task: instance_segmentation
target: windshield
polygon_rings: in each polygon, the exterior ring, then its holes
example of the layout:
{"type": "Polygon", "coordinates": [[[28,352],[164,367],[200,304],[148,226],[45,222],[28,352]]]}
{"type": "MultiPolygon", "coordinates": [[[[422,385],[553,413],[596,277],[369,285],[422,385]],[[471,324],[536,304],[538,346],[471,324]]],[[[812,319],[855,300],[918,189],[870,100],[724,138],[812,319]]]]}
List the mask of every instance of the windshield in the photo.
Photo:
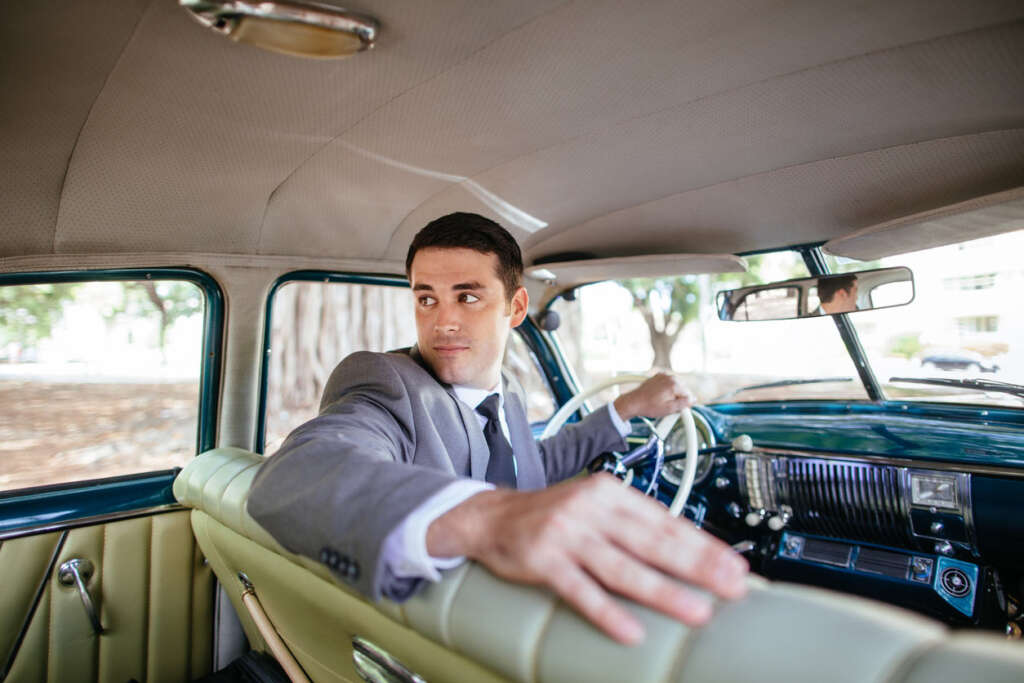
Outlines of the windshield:
{"type": "Polygon", "coordinates": [[[886,258],[869,264],[831,259],[829,266],[836,272],[859,270],[869,265],[905,265],[914,272],[916,295],[911,305],[891,309],[859,312],[849,316],[887,398],[1018,407],[1024,406],[1024,400],[1009,387],[997,387],[997,383],[1024,384],[1024,304],[1020,301],[1024,286],[1024,266],[1019,257],[1024,252],[1024,230],[886,258]],[[937,380],[935,384],[906,381],[915,379],[937,380]]]}
{"type": "MultiPolygon", "coordinates": [[[[719,321],[714,301],[718,291],[809,276],[800,254],[788,250],[748,257],[749,273],[608,281],[577,288],[572,299],[560,298],[551,303],[563,322],[553,335],[582,388],[616,375],[664,368],[678,373],[703,403],[804,400],[866,400],[868,396],[832,317],[756,322],[719,321]]],[[[1016,256],[1024,251],[1024,230],[1016,232],[868,262],[826,257],[830,272],[838,273],[892,266],[908,266],[914,273],[915,298],[910,305],[860,312],[848,314],[887,399],[1024,407],[1019,385],[1024,384],[1024,310],[1019,294],[1024,288],[1024,267],[1016,256]]],[[[861,291],[859,305],[885,306],[888,292],[861,291]]]]}
{"type": "Polygon", "coordinates": [[[581,387],[588,387],[616,374],[646,372],[654,368],[670,369],[680,375],[702,403],[806,399],[867,399],[866,392],[831,318],[738,323],[719,320],[714,302],[717,291],[810,275],[800,255],[792,250],[747,257],[748,274],[690,275],[674,278],[609,281],[578,288],[573,302],[560,297],[552,305],[563,321],[554,335],[581,387]]]}

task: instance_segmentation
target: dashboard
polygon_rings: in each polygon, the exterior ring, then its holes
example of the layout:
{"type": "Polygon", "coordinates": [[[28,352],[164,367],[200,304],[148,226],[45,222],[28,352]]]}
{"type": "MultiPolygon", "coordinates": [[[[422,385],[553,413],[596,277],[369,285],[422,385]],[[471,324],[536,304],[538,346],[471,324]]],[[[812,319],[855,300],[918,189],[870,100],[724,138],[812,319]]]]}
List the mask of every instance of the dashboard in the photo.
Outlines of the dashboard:
{"type": "MultiPolygon", "coordinates": [[[[698,525],[745,552],[754,571],[772,579],[822,586],[878,599],[923,613],[951,625],[1005,631],[1010,637],[1020,637],[1022,621],[1020,601],[1024,584],[1024,469],[1004,461],[1016,459],[1018,444],[1008,449],[1003,459],[980,463],[954,459],[947,448],[920,449],[922,439],[904,439],[902,451],[893,448],[892,430],[935,436],[924,422],[913,426],[904,415],[861,420],[861,433],[849,441],[858,448],[837,450],[835,436],[829,429],[795,444],[786,424],[805,425],[808,420],[790,416],[726,417],[706,408],[695,412],[701,451],[695,484],[684,514],[698,525]]],[[[676,428],[665,441],[665,463],[657,475],[652,468],[636,478],[634,486],[656,489],[660,500],[672,500],[685,460],[681,429],[676,428]]],[[[945,427],[963,431],[957,448],[976,451],[987,447],[977,430],[965,424],[945,427]]],[[[848,423],[839,428],[854,433],[848,423]]]]}

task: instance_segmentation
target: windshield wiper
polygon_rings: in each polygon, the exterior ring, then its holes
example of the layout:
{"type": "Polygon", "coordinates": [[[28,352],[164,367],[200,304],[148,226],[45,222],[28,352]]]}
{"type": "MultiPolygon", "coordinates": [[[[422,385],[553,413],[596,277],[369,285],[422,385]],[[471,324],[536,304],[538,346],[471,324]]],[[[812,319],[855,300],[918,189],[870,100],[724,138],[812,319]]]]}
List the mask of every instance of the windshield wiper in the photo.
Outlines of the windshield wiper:
{"type": "Polygon", "coordinates": [[[815,378],[789,379],[745,386],[734,390],[713,399],[712,402],[717,402],[724,399],[730,398],[744,391],[807,384],[838,382],[849,382],[854,380],[850,377],[830,377],[826,378],[815,378]]]}
{"type": "Polygon", "coordinates": [[[891,377],[889,382],[899,382],[958,387],[958,388],[983,390],[1009,394],[1024,399],[1024,386],[992,380],[978,379],[927,378],[891,377]]]}

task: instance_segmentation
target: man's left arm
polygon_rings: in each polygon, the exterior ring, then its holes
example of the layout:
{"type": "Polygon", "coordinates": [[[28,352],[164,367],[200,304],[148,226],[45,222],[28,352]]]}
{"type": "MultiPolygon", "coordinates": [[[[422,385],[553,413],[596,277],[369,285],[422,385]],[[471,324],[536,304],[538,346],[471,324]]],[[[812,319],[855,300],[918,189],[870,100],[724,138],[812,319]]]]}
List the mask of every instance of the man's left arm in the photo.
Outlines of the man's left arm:
{"type": "Polygon", "coordinates": [[[623,450],[626,446],[624,436],[617,427],[612,410],[622,423],[628,424],[631,419],[641,415],[653,418],[658,418],[681,410],[694,404],[694,395],[674,376],[666,373],[658,373],[634,389],[619,396],[612,405],[595,411],[576,424],[564,426],[556,435],[537,443],[545,469],[547,481],[549,485],[576,475],[592,460],[602,453],[614,450],[623,450]]]}

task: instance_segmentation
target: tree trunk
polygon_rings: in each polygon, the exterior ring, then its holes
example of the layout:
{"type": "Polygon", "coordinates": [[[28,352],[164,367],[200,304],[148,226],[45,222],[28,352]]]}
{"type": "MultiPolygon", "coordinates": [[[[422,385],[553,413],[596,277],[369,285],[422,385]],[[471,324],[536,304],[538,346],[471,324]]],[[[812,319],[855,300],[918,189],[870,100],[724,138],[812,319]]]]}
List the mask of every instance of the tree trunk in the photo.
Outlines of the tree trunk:
{"type": "Polygon", "coordinates": [[[674,334],[669,334],[649,327],[651,345],[654,352],[654,357],[652,367],[660,369],[672,370],[671,353],[678,336],[678,331],[674,334]]]}
{"type": "Polygon", "coordinates": [[[140,283],[151,302],[158,310],[160,317],[158,340],[161,356],[162,364],[166,365],[166,331],[169,324],[168,314],[165,301],[158,293],[154,282],[146,280],[140,283]]]}

